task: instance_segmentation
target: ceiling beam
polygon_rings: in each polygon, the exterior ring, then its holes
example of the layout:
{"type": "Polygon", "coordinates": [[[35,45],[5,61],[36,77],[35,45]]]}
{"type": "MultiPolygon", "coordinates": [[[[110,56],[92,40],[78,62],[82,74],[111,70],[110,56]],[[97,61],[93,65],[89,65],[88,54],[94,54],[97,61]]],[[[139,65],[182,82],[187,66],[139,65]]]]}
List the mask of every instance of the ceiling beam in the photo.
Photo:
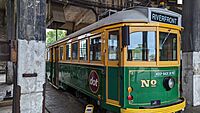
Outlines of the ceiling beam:
{"type": "Polygon", "coordinates": [[[81,13],[81,14],[77,16],[75,22],[75,26],[80,25],[78,24],[82,23],[85,18],[86,14],[90,11],[87,9],[85,10],[81,13]]]}
{"type": "Polygon", "coordinates": [[[51,1],[63,4],[67,4],[74,5],[84,6],[85,7],[86,6],[92,8],[96,7],[100,8],[109,9],[118,10],[122,10],[123,7],[121,6],[109,4],[107,4],[99,2],[92,1],[86,0],[53,0],[51,1]]]}
{"type": "Polygon", "coordinates": [[[70,5],[78,7],[82,7],[83,8],[93,10],[91,11],[95,14],[96,18],[96,22],[98,19],[98,15],[95,9],[95,7],[82,4],[78,3],[81,1],[77,0],[69,0],[71,1],[67,0],[51,0],[53,6],[54,3],[61,4],[67,6],[65,5],[70,5]],[[77,1],[79,2],[76,2],[77,1]]]}

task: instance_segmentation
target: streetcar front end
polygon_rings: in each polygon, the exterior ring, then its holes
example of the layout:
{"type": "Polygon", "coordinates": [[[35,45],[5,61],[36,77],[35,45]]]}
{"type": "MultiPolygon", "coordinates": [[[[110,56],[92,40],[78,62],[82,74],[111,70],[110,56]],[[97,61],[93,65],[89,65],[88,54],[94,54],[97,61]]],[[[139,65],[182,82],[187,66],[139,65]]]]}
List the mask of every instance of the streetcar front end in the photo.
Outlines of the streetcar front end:
{"type": "Polygon", "coordinates": [[[166,24],[160,23],[156,23],[152,24],[147,24],[143,26],[142,25],[138,27],[133,25],[124,27],[130,27],[123,30],[128,30],[129,35],[124,35],[124,37],[127,36],[126,38],[127,42],[125,43],[124,50],[124,67],[123,71],[124,79],[124,104],[122,109],[121,107],[121,112],[125,112],[138,113],[138,112],[145,113],[169,113],[181,111],[185,108],[185,99],[181,95],[180,89],[181,83],[180,85],[181,79],[180,81],[181,76],[180,71],[180,32],[181,28],[176,27],[173,25],[170,26],[166,24]]]}

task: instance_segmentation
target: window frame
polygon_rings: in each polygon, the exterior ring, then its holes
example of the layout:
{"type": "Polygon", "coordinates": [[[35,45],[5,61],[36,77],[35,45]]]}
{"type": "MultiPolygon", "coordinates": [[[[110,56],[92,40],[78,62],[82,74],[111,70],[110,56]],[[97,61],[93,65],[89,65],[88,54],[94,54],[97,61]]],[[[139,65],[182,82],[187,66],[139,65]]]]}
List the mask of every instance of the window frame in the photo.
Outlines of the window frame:
{"type": "Polygon", "coordinates": [[[72,43],[70,42],[68,43],[66,43],[65,46],[66,50],[65,48],[65,57],[66,55],[65,60],[65,61],[70,62],[72,59],[72,45],[71,47],[72,43]],[[70,59],[68,59],[67,50],[67,45],[70,45],[71,46],[70,51],[70,55],[71,55],[70,59]]]}
{"type": "Polygon", "coordinates": [[[144,66],[142,67],[147,66],[155,66],[157,65],[158,57],[157,59],[158,55],[158,43],[157,45],[158,38],[158,34],[157,27],[149,27],[141,26],[143,27],[137,26],[139,27],[131,26],[130,25],[129,32],[129,33],[136,32],[145,32],[143,31],[151,32],[155,32],[155,36],[156,42],[155,41],[156,47],[156,56],[155,61],[128,61],[127,59],[128,45],[124,48],[124,61],[126,66],[144,66]]]}
{"type": "Polygon", "coordinates": [[[85,38],[83,38],[79,40],[79,61],[82,62],[88,62],[89,60],[89,55],[88,57],[89,53],[88,55],[89,49],[89,38],[87,37],[85,38]],[[86,47],[87,45],[86,52],[87,56],[87,60],[81,60],[80,57],[81,47],[80,49],[81,45],[80,47],[81,41],[84,41],[82,40],[86,40],[86,45],[87,43],[86,47]]]}
{"type": "Polygon", "coordinates": [[[46,48],[45,60],[48,61],[50,61],[50,48],[46,48]]]}
{"type": "Polygon", "coordinates": [[[121,32],[120,34],[120,29],[116,29],[112,30],[108,30],[108,43],[107,41],[108,47],[108,61],[119,61],[120,59],[121,54],[120,56],[120,50],[121,46],[120,43],[121,42],[120,39],[121,32]],[[109,56],[110,52],[109,54],[110,50],[109,52],[109,44],[110,34],[113,32],[117,32],[118,33],[118,37],[116,38],[118,38],[117,42],[117,46],[119,46],[117,49],[119,50],[114,52],[118,53],[118,55],[116,54],[117,55],[117,59],[110,59],[109,56]]]}
{"type": "Polygon", "coordinates": [[[53,47],[51,47],[49,48],[50,52],[50,60],[48,61],[53,62],[53,54],[54,56],[53,51],[53,47]]]}
{"type": "Polygon", "coordinates": [[[79,49],[80,51],[79,44],[79,40],[78,40],[71,42],[71,44],[71,61],[76,62],[80,61],[79,60],[79,49]],[[73,59],[73,46],[72,45],[75,43],[77,43],[77,47],[78,45],[77,50],[77,59],[73,59]]]}
{"type": "Polygon", "coordinates": [[[124,65],[123,59],[124,57],[122,50],[122,31],[121,27],[116,27],[118,28],[107,29],[106,32],[105,50],[106,50],[105,53],[106,51],[105,61],[105,65],[110,66],[116,67],[124,65]],[[119,34],[118,34],[119,36],[118,37],[119,41],[118,39],[119,47],[119,53],[118,60],[109,60],[109,49],[108,51],[109,47],[108,49],[109,44],[108,40],[109,41],[110,32],[116,32],[117,30],[119,34]]]}
{"type": "Polygon", "coordinates": [[[88,54],[89,56],[88,57],[89,63],[99,64],[103,64],[103,56],[102,52],[103,46],[103,42],[102,33],[100,33],[95,35],[94,35],[88,38],[88,46],[89,44],[88,50],[88,54]],[[101,48],[100,53],[101,51],[100,55],[101,53],[101,60],[97,61],[90,60],[90,43],[91,39],[98,38],[96,37],[100,37],[101,41],[101,48]]]}
{"type": "Polygon", "coordinates": [[[53,59],[53,62],[55,62],[55,58],[56,50],[56,46],[54,46],[52,47],[53,51],[53,57],[52,55],[53,59]]]}
{"type": "Polygon", "coordinates": [[[156,41],[156,32],[152,31],[141,31],[137,32],[132,32],[128,35],[130,35],[129,39],[131,44],[127,45],[128,52],[127,54],[128,56],[127,61],[145,61],[152,62],[156,61],[156,52],[157,48],[156,41]],[[154,56],[152,60],[150,56],[153,49],[153,54],[154,56]],[[155,42],[151,43],[151,38],[153,42],[154,41],[155,42]],[[153,45],[151,49],[150,45],[153,45]],[[131,56],[129,56],[130,53],[131,56]],[[137,46],[134,45],[136,44],[137,46]],[[137,51],[139,52],[136,52],[137,51]]]}
{"type": "MultiPolygon", "coordinates": [[[[159,27],[158,34],[161,32],[168,33],[170,30],[170,33],[175,34],[177,34],[177,59],[173,61],[161,61],[159,58],[158,62],[158,65],[167,66],[170,64],[172,66],[180,65],[180,43],[179,45],[180,41],[180,32],[177,30],[170,28],[159,27]]],[[[160,46],[160,41],[159,43],[160,35],[158,38],[158,46],[159,48],[160,46]]],[[[159,49],[158,47],[158,51],[157,49],[159,56],[158,56],[160,59],[160,54],[159,49]]]]}
{"type": "Polygon", "coordinates": [[[64,61],[65,60],[64,57],[64,46],[62,45],[60,46],[59,47],[59,61],[64,61]],[[62,48],[63,49],[62,52],[62,60],[60,55],[61,53],[60,54],[61,50],[60,49],[62,48]]]}

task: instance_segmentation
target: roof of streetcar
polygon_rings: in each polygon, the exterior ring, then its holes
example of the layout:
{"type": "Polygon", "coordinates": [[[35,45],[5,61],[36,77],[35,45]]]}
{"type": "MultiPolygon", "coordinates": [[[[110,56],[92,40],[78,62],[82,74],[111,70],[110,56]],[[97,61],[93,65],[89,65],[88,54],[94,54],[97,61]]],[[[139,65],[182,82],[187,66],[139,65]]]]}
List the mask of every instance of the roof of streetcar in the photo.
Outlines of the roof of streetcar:
{"type": "Polygon", "coordinates": [[[89,32],[105,26],[106,26],[119,23],[132,22],[147,22],[145,23],[151,22],[149,18],[151,17],[150,12],[153,11],[159,12],[165,14],[171,15],[172,16],[176,16],[178,19],[178,26],[181,26],[181,15],[172,11],[170,11],[166,9],[157,8],[147,7],[136,7],[132,8],[120,11],[113,14],[94,23],[73,33],[67,36],[67,38],[62,39],[48,46],[52,46],[53,45],[69,39],[82,35],[89,32]]]}

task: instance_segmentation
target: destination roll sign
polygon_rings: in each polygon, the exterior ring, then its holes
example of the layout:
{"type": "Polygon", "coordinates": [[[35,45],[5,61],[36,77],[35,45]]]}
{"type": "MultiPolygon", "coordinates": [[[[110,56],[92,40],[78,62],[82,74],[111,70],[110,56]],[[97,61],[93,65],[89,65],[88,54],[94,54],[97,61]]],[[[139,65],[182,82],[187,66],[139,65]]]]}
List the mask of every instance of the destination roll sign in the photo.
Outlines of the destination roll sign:
{"type": "Polygon", "coordinates": [[[155,12],[151,12],[151,21],[154,21],[161,22],[169,24],[178,25],[178,17],[171,16],[159,13],[155,12]]]}

